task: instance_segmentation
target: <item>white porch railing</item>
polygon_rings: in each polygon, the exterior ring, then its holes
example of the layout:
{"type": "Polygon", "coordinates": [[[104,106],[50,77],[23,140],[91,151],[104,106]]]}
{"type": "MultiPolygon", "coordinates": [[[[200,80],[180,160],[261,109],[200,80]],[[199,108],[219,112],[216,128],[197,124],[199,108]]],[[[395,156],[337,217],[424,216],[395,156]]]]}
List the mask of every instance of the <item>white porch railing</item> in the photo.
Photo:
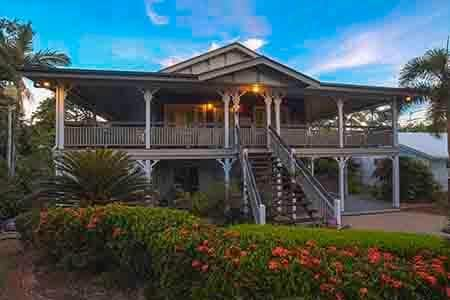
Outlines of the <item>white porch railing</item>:
{"type": "Polygon", "coordinates": [[[65,127],[65,139],[64,143],[68,146],[81,147],[111,146],[145,146],[145,139],[144,135],[145,129],[144,127],[65,127]]]}
{"type": "MultiPolygon", "coordinates": [[[[145,126],[127,125],[123,126],[101,126],[97,127],[75,126],[65,126],[65,145],[71,147],[145,147],[145,126]]],[[[150,145],[160,147],[224,147],[224,128],[219,126],[187,127],[165,126],[151,126],[150,139],[150,145]]],[[[281,138],[291,147],[338,147],[339,143],[338,130],[334,128],[308,127],[301,125],[281,127],[281,138]]],[[[393,146],[393,133],[391,128],[357,127],[345,127],[345,147],[366,147],[393,146]]],[[[253,127],[242,127],[239,132],[242,145],[246,147],[267,147],[267,133],[265,128],[253,127]]],[[[230,130],[230,140],[234,139],[234,132],[230,130]]]]}
{"type": "MultiPolygon", "coordinates": [[[[309,147],[339,147],[339,136],[337,128],[331,127],[310,127],[299,125],[297,126],[287,126],[281,128],[281,136],[286,143],[290,146],[309,147]]],[[[363,127],[345,127],[344,138],[344,146],[349,147],[368,147],[389,146],[393,146],[393,132],[391,128],[363,127]]]]}

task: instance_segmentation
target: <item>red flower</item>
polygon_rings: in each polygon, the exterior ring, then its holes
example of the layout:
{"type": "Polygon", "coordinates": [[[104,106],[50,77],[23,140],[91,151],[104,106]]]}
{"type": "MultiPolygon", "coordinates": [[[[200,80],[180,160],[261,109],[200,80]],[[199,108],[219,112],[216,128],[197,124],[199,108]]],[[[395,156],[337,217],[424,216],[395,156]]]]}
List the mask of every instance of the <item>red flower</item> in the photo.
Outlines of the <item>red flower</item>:
{"type": "Polygon", "coordinates": [[[196,249],[198,250],[196,251],[203,253],[207,253],[209,249],[208,246],[203,245],[199,245],[196,249]]]}
{"type": "Polygon", "coordinates": [[[336,300],[344,300],[344,296],[343,293],[339,292],[334,296],[336,296],[336,300]]]}
{"type": "Polygon", "coordinates": [[[209,267],[207,264],[203,264],[205,265],[201,266],[201,272],[206,273],[208,271],[209,267]]]}
{"type": "Polygon", "coordinates": [[[288,268],[289,266],[289,261],[287,259],[283,258],[282,260],[281,258],[281,264],[284,268],[288,268]]]}
{"type": "Polygon", "coordinates": [[[288,256],[289,252],[289,250],[282,247],[278,247],[280,246],[276,247],[272,250],[272,255],[275,256],[280,257],[284,257],[288,256]]]}
{"type": "Polygon", "coordinates": [[[368,289],[364,287],[365,288],[361,288],[360,287],[359,292],[361,298],[365,297],[368,293],[368,289]]]}
{"type": "Polygon", "coordinates": [[[368,259],[371,264],[375,264],[378,263],[381,259],[381,255],[377,248],[369,248],[368,251],[368,259]]]}
{"type": "Polygon", "coordinates": [[[97,216],[92,216],[90,219],[89,223],[86,226],[87,229],[94,229],[97,225],[100,220],[97,216]]]}
{"type": "Polygon", "coordinates": [[[202,265],[202,263],[198,260],[193,260],[191,264],[192,267],[196,269],[201,267],[202,265]]]}
{"type": "Polygon", "coordinates": [[[394,258],[395,257],[391,254],[386,252],[384,253],[383,254],[383,259],[386,261],[392,261],[394,258]]]}
{"type": "Polygon", "coordinates": [[[450,298],[450,287],[447,287],[446,290],[447,297],[450,298]]]}

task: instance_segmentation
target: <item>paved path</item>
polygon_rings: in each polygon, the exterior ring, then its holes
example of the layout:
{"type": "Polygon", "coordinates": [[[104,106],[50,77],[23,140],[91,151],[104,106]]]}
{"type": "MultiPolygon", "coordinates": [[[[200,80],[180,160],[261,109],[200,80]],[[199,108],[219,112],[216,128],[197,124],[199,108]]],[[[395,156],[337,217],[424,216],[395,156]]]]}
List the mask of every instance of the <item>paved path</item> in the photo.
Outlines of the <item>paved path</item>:
{"type": "Polygon", "coordinates": [[[393,213],[389,213],[369,215],[353,216],[343,216],[343,222],[345,225],[349,225],[353,228],[358,229],[370,229],[387,231],[402,232],[424,233],[441,234],[441,229],[447,225],[447,217],[429,214],[410,212],[397,212],[393,213]]]}

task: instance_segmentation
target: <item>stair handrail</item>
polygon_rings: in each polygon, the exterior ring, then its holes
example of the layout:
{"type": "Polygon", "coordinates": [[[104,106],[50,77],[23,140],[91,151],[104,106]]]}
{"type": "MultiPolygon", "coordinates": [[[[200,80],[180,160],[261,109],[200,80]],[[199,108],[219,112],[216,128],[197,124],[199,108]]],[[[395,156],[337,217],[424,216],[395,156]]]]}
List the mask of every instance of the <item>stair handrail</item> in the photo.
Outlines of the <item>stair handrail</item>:
{"type": "Polygon", "coordinates": [[[248,158],[248,149],[242,146],[241,142],[240,133],[240,128],[236,125],[234,129],[234,133],[235,137],[234,139],[235,143],[234,142],[235,149],[238,155],[242,170],[243,182],[243,190],[244,200],[248,196],[250,206],[252,210],[252,214],[256,224],[266,224],[266,211],[265,206],[262,202],[261,197],[257,188],[256,181],[250,162],[248,158]]]}
{"type": "Polygon", "coordinates": [[[295,156],[295,151],[289,147],[275,130],[273,127],[269,126],[268,129],[270,140],[269,144],[273,153],[290,172],[296,177],[300,176],[303,180],[303,188],[306,194],[308,191],[315,194],[310,196],[317,199],[320,210],[326,222],[333,218],[339,228],[341,224],[341,212],[339,199],[334,198],[330,194],[304,164],[304,163],[295,156]]]}

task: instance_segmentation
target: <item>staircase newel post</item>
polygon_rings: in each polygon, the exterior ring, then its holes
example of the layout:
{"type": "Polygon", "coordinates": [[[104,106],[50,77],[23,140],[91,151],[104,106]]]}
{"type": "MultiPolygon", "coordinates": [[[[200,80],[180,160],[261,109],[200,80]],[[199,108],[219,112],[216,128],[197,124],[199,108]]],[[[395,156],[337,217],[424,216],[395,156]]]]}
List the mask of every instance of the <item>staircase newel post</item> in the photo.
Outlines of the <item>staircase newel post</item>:
{"type": "Polygon", "coordinates": [[[266,223],[266,208],[264,204],[260,204],[259,211],[260,209],[260,225],[265,225],[266,223]]]}
{"type": "MultiPolygon", "coordinates": [[[[242,166],[242,170],[243,186],[243,212],[245,216],[248,216],[248,190],[247,185],[248,187],[247,179],[248,181],[248,176],[247,171],[244,166],[242,166]]],[[[245,159],[248,159],[248,149],[243,149],[243,154],[245,159]]]]}
{"type": "MultiPolygon", "coordinates": [[[[295,149],[291,149],[290,154],[290,171],[291,177],[290,181],[291,187],[295,187],[296,185],[296,167],[295,169],[296,154],[295,149]]],[[[295,193],[292,193],[292,216],[293,220],[296,220],[296,205],[297,201],[295,193]]]]}
{"type": "Polygon", "coordinates": [[[334,212],[336,223],[337,228],[340,229],[342,225],[341,210],[341,201],[338,199],[334,199],[334,212]]]}

